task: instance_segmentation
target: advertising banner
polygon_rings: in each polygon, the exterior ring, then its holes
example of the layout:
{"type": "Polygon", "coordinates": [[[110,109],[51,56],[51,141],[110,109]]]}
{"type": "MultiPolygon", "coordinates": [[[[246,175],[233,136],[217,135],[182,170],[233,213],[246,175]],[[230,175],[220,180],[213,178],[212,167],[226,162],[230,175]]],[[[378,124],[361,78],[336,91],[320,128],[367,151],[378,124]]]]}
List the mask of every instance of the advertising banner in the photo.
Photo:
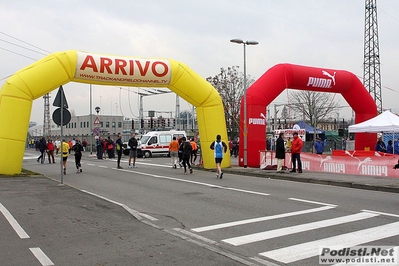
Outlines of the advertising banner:
{"type": "MultiPolygon", "coordinates": [[[[362,153],[356,154],[356,151],[344,151],[341,156],[310,154],[312,153],[301,153],[302,169],[304,171],[325,172],[339,174],[347,174],[371,176],[392,177],[399,177],[399,169],[394,169],[394,165],[398,164],[399,155],[390,155],[385,156],[378,153],[369,153],[368,156],[362,156],[362,153]]],[[[261,164],[259,168],[263,169],[269,165],[277,165],[277,160],[275,157],[275,152],[269,151],[260,151],[260,160],[261,164]]],[[[286,158],[284,161],[283,165],[291,169],[291,154],[286,152],[286,158]]]]}
{"type": "Polygon", "coordinates": [[[95,54],[91,54],[82,52],[77,52],[77,63],[76,67],[75,78],[85,80],[91,80],[95,82],[105,82],[118,84],[122,83],[127,84],[160,85],[169,85],[171,78],[171,68],[169,60],[163,59],[146,59],[125,57],[107,56],[95,54]]]}

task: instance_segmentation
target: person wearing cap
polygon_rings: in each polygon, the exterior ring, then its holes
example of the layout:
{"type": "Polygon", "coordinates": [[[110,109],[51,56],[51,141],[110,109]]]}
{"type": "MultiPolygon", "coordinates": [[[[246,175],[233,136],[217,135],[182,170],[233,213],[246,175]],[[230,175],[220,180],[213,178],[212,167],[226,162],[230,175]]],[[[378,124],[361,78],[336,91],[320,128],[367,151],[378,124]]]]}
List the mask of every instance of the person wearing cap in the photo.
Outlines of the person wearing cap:
{"type": "Polygon", "coordinates": [[[227,152],[227,146],[225,142],[221,141],[221,136],[219,135],[216,136],[216,141],[214,141],[211,143],[210,148],[212,150],[214,150],[215,161],[216,165],[216,177],[222,179],[223,177],[223,173],[221,168],[221,164],[223,159],[223,155],[227,152]]]}
{"type": "Polygon", "coordinates": [[[298,133],[294,131],[293,135],[293,139],[291,149],[292,166],[293,166],[291,171],[289,172],[296,172],[296,163],[298,163],[298,173],[302,173],[302,165],[300,157],[301,150],[302,152],[303,143],[302,139],[298,137],[298,133]]]}
{"type": "Polygon", "coordinates": [[[314,147],[316,154],[323,154],[324,148],[323,141],[322,143],[321,138],[317,138],[316,142],[314,143],[314,147]]]}

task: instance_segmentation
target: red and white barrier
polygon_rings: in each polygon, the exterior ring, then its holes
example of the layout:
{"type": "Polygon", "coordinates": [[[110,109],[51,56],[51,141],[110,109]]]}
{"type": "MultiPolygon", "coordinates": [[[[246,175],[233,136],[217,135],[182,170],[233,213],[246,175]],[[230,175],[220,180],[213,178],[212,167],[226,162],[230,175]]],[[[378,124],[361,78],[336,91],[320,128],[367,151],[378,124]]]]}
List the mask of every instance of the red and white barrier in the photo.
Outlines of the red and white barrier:
{"type": "MultiPolygon", "coordinates": [[[[302,169],[305,171],[324,172],[339,174],[347,174],[371,176],[392,177],[399,177],[399,169],[393,169],[394,165],[398,164],[399,155],[395,155],[369,151],[371,152],[357,151],[341,151],[339,152],[334,152],[333,155],[322,155],[307,153],[301,153],[302,169]]],[[[275,152],[269,151],[260,151],[260,168],[263,169],[269,165],[277,165],[277,160],[275,157],[275,152]]],[[[283,164],[289,168],[291,168],[291,154],[286,152],[286,158],[283,164]]]]}

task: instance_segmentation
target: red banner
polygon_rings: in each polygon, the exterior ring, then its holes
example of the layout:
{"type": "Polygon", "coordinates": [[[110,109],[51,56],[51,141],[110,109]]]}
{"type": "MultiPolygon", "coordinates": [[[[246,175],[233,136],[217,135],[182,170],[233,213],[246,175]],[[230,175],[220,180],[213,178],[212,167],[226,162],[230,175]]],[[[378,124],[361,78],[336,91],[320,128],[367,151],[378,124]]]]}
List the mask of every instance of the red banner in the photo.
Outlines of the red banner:
{"type": "MultiPolygon", "coordinates": [[[[371,176],[392,177],[399,177],[399,169],[393,169],[394,165],[398,164],[399,155],[379,153],[373,152],[367,153],[367,156],[360,152],[356,151],[343,151],[342,156],[330,155],[322,155],[306,153],[301,153],[302,168],[304,171],[325,172],[339,174],[347,174],[371,176]]],[[[263,169],[268,165],[277,165],[277,160],[275,157],[275,153],[270,151],[260,151],[260,160],[261,164],[259,168],[263,169]]],[[[291,154],[287,152],[284,165],[291,169],[291,154]]]]}

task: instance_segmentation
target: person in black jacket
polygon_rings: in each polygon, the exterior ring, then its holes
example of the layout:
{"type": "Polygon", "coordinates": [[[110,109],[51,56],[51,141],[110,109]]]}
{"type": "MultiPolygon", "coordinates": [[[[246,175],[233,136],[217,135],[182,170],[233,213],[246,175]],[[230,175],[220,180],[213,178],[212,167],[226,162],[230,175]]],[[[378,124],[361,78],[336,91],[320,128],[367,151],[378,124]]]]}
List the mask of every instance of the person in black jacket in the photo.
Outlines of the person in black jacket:
{"type": "Polygon", "coordinates": [[[74,152],[75,160],[75,164],[77,169],[77,173],[82,173],[81,162],[83,147],[80,142],[79,140],[76,140],[75,144],[72,148],[72,149],[74,152]]]}
{"type": "Polygon", "coordinates": [[[284,171],[282,169],[283,160],[285,159],[285,151],[284,138],[283,140],[284,133],[282,132],[280,132],[276,142],[276,156],[275,156],[277,159],[277,173],[284,173],[284,171]]]}
{"type": "Polygon", "coordinates": [[[131,137],[128,142],[128,146],[130,147],[130,151],[129,155],[128,166],[130,168],[136,168],[137,149],[138,145],[138,141],[137,141],[135,133],[132,133],[131,137]],[[132,157],[133,159],[133,165],[131,165],[132,157]]]}
{"type": "Polygon", "coordinates": [[[122,169],[124,168],[120,166],[120,162],[123,150],[123,143],[121,139],[122,136],[119,132],[116,142],[117,161],[117,169],[122,169]]]}
{"type": "Polygon", "coordinates": [[[97,155],[97,159],[103,159],[103,152],[104,154],[103,145],[103,139],[104,138],[100,137],[96,140],[97,155]]]}
{"type": "Polygon", "coordinates": [[[46,141],[44,137],[42,137],[38,143],[38,148],[41,154],[37,159],[38,164],[40,159],[41,160],[41,164],[43,164],[45,159],[45,152],[47,149],[47,145],[46,141]]]}
{"type": "Polygon", "coordinates": [[[190,158],[192,151],[192,146],[190,142],[191,141],[187,141],[186,137],[182,137],[182,142],[180,146],[180,150],[182,151],[182,162],[184,169],[184,174],[187,174],[187,165],[188,167],[191,175],[193,172],[193,171],[190,164],[190,158]]]}

